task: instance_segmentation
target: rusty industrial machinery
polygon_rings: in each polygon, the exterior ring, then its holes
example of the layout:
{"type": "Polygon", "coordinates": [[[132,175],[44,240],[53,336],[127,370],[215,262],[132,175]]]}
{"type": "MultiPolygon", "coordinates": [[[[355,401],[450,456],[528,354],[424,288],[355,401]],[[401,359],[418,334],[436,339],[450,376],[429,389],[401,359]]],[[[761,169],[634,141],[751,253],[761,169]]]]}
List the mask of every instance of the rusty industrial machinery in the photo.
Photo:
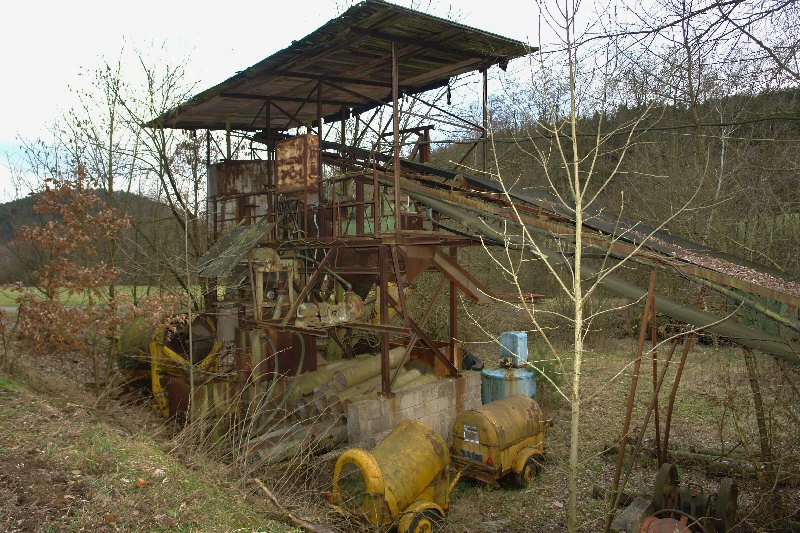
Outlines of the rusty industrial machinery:
{"type": "MultiPolygon", "coordinates": [[[[230,364],[232,387],[257,398],[278,379],[291,379],[325,368],[330,351],[348,360],[365,353],[377,354],[380,379],[374,389],[389,397],[410,366],[437,377],[458,377],[460,369],[456,312],[459,295],[477,302],[489,302],[490,292],[458,263],[458,248],[477,244],[474,239],[438,227],[440,217],[401,186],[409,179],[437,179],[425,169],[404,166],[412,161],[423,166],[429,163],[432,124],[401,129],[403,98],[418,98],[419,93],[446,89],[454,75],[489,69],[532,51],[522,43],[376,0],[367,0],[282,51],[152,121],[149,126],[187,129],[224,130],[226,144],[220,161],[212,162],[213,137],[207,133],[209,251],[199,262],[199,275],[210,287],[206,313],[234,320],[232,339],[223,340],[219,356],[230,364]],[[424,271],[441,274],[441,284],[419,317],[409,311],[416,280],[424,271]],[[433,305],[443,292],[449,300],[449,335],[443,339],[432,339],[424,329],[433,305]],[[378,132],[374,123],[360,117],[389,105],[392,118],[378,132]],[[246,139],[256,157],[235,160],[232,145],[246,139]],[[393,365],[389,353],[401,346],[400,363],[393,365]],[[339,143],[327,140],[331,128],[338,129],[339,143]],[[347,143],[349,124],[356,121],[351,145],[347,143]]],[[[475,128],[461,120],[486,141],[486,123],[475,128]]]]}
{"type": "MultiPolygon", "coordinates": [[[[247,426],[253,449],[260,450],[285,438],[300,446],[307,441],[295,426],[311,416],[336,418],[332,430],[326,425],[318,432],[337,444],[344,439],[348,402],[375,397],[390,399],[406,387],[436,379],[463,379],[458,324],[459,300],[490,304],[497,295],[463,266],[459,253],[469,246],[503,247],[548,262],[552,269],[569,268],[576,226],[574,210],[558,196],[525,186],[506,186],[490,173],[489,76],[503,72],[511,61],[536,51],[524,43],[377,0],[365,0],[280,51],[153,119],[147,126],[206,134],[208,252],[198,260],[196,274],[208,289],[203,315],[215,324],[216,346],[203,361],[192,360],[190,368],[169,374],[168,412],[206,404],[210,412],[245,413],[256,421],[247,426]],[[443,103],[456,80],[475,72],[482,111],[478,119],[459,116],[443,103]],[[430,163],[439,126],[465,140],[466,153],[455,165],[430,163]],[[436,302],[447,301],[446,318],[435,336],[427,326],[436,302]],[[433,279],[432,290],[417,290],[422,276],[433,279]],[[276,429],[277,419],[290,424],[276,429]]],[[[630,301],[648,300],[659,313],[796,365],[799,361],[796,345],[800,286],[784,273],[622,218],[604,206],[584,212],[581,239],[603,258],[601,263],[587,258],[580,271],[606,291],[630,301]],[[756,299],[766,299],[783,308],[769,329],[741,321],[736,313],[721,316],[663,297],[618,276],[634,269],[598,270],[622,260],[725,290],[740,303],[758,308],[756,299]]],[[[482,470],[491,481],[511,471],[525,475],[529,457],[518,461],[515,443],[499,435],[478,444],[505,450],[500,456],[465,441],[464,427],[483,427],[484,419],[460,425],[459,462],[467,452],[493,459],[495,470],[482,470]]],[[[539,412],[535,426],[492,412],[504,424],[521,424],[521,435],[543,435],[543,421],[539,412]]],[[[164,397],[156,383],[169,373],[160,364],[165,358],[149,356],[153,392],[164,397]]],[[[319,423],[312,419],[305,428],[314,434],[319,423]]],[[[277,458],[292,457],[289,445],[277,458]]]]}
{"type": "MultiPolygon", "coordinates": [[[[152,392],[154,409],[164,417],[184,413],[188,406],[188,374],[193,368],[210,381],[210,376],[218,370],[220,352],[222,345],[218,338],[216,322],[208,316],[197,316],[190,322],[185,314],[178,314],[166,325],[153,325],[143,317],[134,318],[124,326],[118,345],[120,368],[131,386],[145,382],[152,392]]],[[[208,391],[199,387],[198,391],[203,395],[208,391]]]]}
{"type": "Polygon", "coordinates": [[[464,476],[490,483],[494,483],[507,476],[517,487],[527,487],[538,476],[544,463],[545,431],[552,421],[546,420],[536,401],[527,396],[518,394],[482,406],[477,409],[465,411],[456,418],[453,428],[453,441],[452,462],[456,469],[462,472],[464,476]]]}
{"type": "Polygon", "coordinates": [[[399,533],[429,533],[437,522],[443,518],[449,506],[449,456],[446,443],[432,429],[416,421],[407,420],[402,422],[371,452],[356,448],[346,450],[338,459],[334,470],[332,500],[336,507],[351,516],[356,516],[370,524],[383,525],[396,525],[399,533]]]}
{"type": "Polygon", "coordinates": [[[679,484],[677,467],[673,464],[666,463],[661,466],[655,480],[652,497],[638,497],[616,518],[611,527],[612,531],[632,533],[675,533],[710,532],[725,533],[731,530],[736,524],[738,489],[734,481],[729,478],[723,478],[716,493],[705,492],[701,487],[693,483],[688,483],[682,489],[679,484]]]}

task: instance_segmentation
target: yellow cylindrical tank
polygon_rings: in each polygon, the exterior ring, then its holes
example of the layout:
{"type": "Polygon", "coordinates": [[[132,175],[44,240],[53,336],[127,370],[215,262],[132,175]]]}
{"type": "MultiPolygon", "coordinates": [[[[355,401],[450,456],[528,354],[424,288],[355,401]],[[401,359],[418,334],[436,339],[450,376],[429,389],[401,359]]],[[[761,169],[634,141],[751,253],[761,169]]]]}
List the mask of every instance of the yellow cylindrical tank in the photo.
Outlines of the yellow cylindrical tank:
{"type": "Polygon", "coordinates": [[[520,484],[527,484],[538,472],[538,464],[544,452],[545,429],[550,423],[544,419],[543,413],[536,401],[525,395],[514,395],[462,413],[456,418],[453,428],[453,460],[457,465],[468,469],[465,475],[486,481],[492,482],[512,472],[517,475],[520,484]]]}
{"type": "Polygon", "coordinates": [[[416,421],[407,420],[400,423],[371,453],[363,449],[353,448],[346,451],[339,458],[334,469],[333,490],[332,496],[334,503],[347,512],[362,516],[366,521],[377,524],[391,524],[399,521],[399,531],[414,531],[412,524],[417,524],[422,517],[434,514],[442,517],[448,506],[448,478],[449,456],[447,445],[432,429],[416,421]]]}

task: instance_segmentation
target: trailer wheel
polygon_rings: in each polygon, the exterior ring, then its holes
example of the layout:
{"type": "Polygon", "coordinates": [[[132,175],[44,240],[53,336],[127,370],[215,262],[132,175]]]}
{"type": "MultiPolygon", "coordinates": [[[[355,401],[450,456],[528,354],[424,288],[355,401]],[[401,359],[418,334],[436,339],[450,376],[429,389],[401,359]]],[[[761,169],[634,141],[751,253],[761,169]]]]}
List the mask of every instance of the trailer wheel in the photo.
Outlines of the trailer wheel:
{"type": "Polygon", "coordinates": [[[405,527],[398,528],[398,533],[431,533],[437,531],[441,517],[435,510],[427,509],[420,512],[415,512],[407,526],[405,527]]]}
{"type": "Polygon", "coordinates": [[[530,486],[536,478],[540,475],[542,467],[542,457],[535,454],[526,460],[524,466],[520,472],[514,474],[515,485],[519,488],[525,488],[530,486]]]}

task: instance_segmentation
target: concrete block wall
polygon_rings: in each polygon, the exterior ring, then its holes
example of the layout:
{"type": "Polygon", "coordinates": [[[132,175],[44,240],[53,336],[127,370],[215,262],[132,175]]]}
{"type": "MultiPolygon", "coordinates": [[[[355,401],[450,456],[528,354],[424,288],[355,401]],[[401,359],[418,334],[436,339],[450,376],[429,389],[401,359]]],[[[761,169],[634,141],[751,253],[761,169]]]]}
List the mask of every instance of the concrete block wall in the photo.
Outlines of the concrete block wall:
{"type": "Polygon", "coordinates": [[[450,444],[453,424],[456,416],[465,410],[476,408],[481,405],[481,381],[480,372],[465,370],[460,378],[443,378],[431,383],[397,392],[393,398],[381,398],[353,403],[348,406],[347,415],[348,442],[350,446],[371,448],[403,420],[410,419],[416,420],[431,427],[446,441],[450,444]]]}

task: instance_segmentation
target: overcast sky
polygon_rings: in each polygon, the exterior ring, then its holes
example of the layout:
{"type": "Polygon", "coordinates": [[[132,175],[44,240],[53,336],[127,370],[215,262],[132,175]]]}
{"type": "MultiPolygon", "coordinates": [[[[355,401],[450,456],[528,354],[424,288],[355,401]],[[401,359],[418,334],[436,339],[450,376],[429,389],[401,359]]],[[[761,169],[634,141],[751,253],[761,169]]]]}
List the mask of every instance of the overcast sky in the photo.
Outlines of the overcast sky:
{"type": "MultiPolygon", "coordinates": [[[[69,87],[79,87],[88,81],[81,73],[89,72],[106,60],[115,61],[122,49],[163,47],[166,61],[172,64],[186,61],[187,79],[197,81],[199,90],[209,87],[281,49],[317,28],[355,2],[341,0],[241,1],[228,4],[161,0],[138,0],[134,2],[82,1],[51,1],[37,2],[21,0],[4,3],[0,42],[3,82],[0,86],[0,185],[4,201],[10,199],[9,178],[6,156],[14,157],[19,135],[26,138],[48,137],[47,126],[75,102],[69,87]]],[[[538,10],[532,0],[462,0],[450,2],[398,0],[394,2],[482,29],[533,44],[538,44],[538,10]]]]}

